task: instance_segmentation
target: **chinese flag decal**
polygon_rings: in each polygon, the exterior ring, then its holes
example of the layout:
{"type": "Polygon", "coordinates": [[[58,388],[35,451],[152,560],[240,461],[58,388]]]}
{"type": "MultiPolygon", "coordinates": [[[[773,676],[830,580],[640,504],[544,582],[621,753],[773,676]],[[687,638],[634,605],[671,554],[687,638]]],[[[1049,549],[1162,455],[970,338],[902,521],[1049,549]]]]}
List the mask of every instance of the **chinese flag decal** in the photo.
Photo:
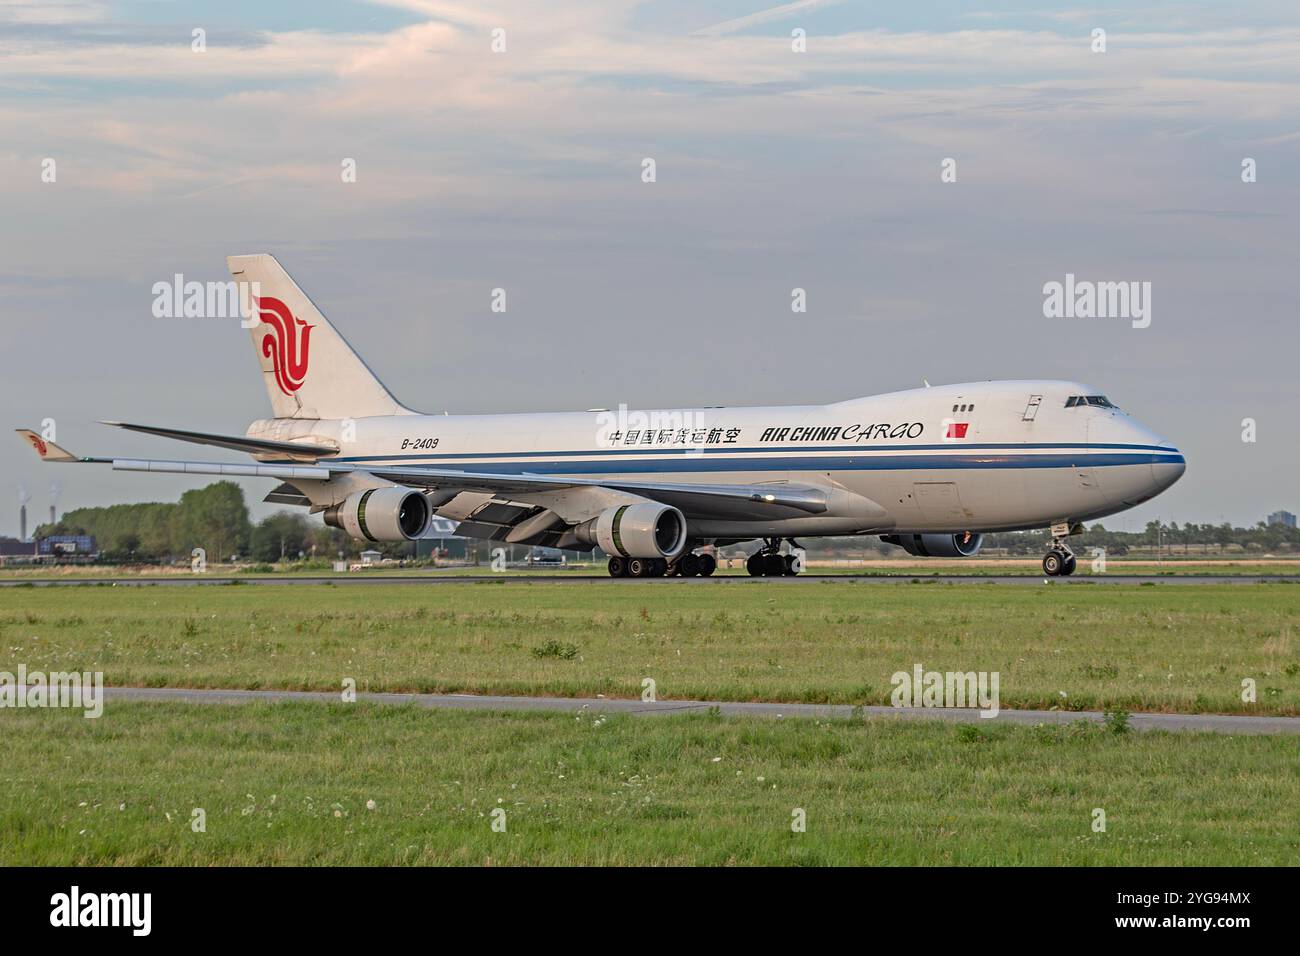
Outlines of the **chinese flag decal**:
{"type": "Polygon", "coordinates": [[[966,437],[969,423],[959,423],[953,422],[948,424],[947,432],[945,437],[949,439],[963,439],[966,437]]]}

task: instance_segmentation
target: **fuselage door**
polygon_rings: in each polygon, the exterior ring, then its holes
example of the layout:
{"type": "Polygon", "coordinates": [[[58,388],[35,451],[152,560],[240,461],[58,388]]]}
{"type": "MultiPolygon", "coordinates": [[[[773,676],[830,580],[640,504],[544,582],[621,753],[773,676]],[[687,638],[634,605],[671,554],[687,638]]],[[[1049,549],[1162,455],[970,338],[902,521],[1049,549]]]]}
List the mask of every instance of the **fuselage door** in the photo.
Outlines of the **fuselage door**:
{"type": "Polygon", "coordinates": [[[1042,400],[1042,395],[1031,395],[1028,403],[1022,417],[1022,421],[1031,422],[1035,420],[1039,408],[1042,400]]]}

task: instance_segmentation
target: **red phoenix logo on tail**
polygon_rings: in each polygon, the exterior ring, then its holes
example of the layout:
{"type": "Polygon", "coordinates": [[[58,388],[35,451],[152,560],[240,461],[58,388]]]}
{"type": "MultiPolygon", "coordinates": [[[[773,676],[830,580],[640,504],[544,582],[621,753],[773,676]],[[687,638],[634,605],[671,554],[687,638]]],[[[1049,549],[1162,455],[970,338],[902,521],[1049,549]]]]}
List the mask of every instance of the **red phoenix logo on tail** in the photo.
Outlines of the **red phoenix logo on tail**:
{"type": "Polygon", "coordinates": [[[264,356],[271,358],[277,384],[284,394],[291,395],[303,385],[307,371],[310,333],[314,327],[295,317],[289,309],[281,300],[270,297],[262,297],[257,302],[260,319],[273,330],[262,339],[261,348],[264,356]]]}

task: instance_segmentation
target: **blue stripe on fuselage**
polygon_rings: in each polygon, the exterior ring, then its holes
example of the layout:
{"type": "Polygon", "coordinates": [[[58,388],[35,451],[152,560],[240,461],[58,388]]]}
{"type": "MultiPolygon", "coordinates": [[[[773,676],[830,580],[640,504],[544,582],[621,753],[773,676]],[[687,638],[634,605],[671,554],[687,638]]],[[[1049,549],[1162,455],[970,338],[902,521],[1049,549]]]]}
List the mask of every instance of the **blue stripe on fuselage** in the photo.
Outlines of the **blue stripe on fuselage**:
{"type": "MultiPolygon", "coordinates": [[[[1166,454],[1143,452],[1128,453],[1030,454],[875,455],[824,455],[813,457],[724,457],[715,454],[709,455],[638,460],[587,460],[581,461],[537,460],[525,462],[493,461],[462,462],[462,466],[481,473],[506,474],[611,474],[779,471],[958,470],[1101,467],[1158,463],[1179,464],[1186,463],[1182,455],[1172,451],[1166,454]]],[[[323,459],[318,463],[327,466],[333,461],[375,462],[378,470],[425,466],[437,468],[439,456],[417,456],[379,464],[375,458],[323,459]]]]}
{"type": "Polygon", "coordinates": [[[867,452],[963,451],[1001,449],[1076,449],[1088,454],[1093,449],[1121,449],[1129,451],[1153,451],[1171,454],[1177,451],[1167,446],[1133,444],[1027,443],[1013,445],[993,443],[969,443],[957,441],[942,444],[875,445],[730,447],[725,445],[678,447],[643,446],[624,448],[548,451],[449,453],[422,455],[378,455],[334,458],[329,460],[351,462],[383,461],[413,463],[419,461],[445,461],[469,459],[561,458],[581,456],[627,456],[668,455],[698,457],[702,455],[769,453],[798,453],[837,454],[867,452]]]}

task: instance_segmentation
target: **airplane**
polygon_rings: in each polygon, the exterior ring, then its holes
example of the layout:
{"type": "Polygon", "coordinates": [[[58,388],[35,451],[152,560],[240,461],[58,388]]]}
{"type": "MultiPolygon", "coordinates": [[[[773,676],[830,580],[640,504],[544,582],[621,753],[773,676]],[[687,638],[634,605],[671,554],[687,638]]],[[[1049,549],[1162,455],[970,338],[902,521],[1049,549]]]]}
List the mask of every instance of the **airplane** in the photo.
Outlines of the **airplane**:
{"type": "Polygon", "coordinates": [[[753,576],[789,576],[802,570],[800,537],[876,535],[918,557],[965,558],[977,555],[987,532],[1051,528],[1051,544],[1041,563],[1046,576],[1069,576],[1077,565],[1067,540],[1089,522],[1139,505],[1173,485],[1186,469],[1181,451],[1086,384],[1066,381],[999,381],[926,387],[818,405],[450,415],[423,415],[398,402],[271,254],[227,257],[233,279],[256,291],[247,318],[274,417],[253,422],[242,437],[160,426],[105,421],[123,429],[246,453],[245,463],[76,456],[30,429],[17,429],[45,461],[110,464],[117,471],[266,478],[281,482],[264,501],[305,508],[364,542],[421,539],[436,516],[457,522],[455,534],[506,543],[606,553],[611,577],[710,576],[717,566],[710,548],[759,541],[746,566],[753,576]]]}

